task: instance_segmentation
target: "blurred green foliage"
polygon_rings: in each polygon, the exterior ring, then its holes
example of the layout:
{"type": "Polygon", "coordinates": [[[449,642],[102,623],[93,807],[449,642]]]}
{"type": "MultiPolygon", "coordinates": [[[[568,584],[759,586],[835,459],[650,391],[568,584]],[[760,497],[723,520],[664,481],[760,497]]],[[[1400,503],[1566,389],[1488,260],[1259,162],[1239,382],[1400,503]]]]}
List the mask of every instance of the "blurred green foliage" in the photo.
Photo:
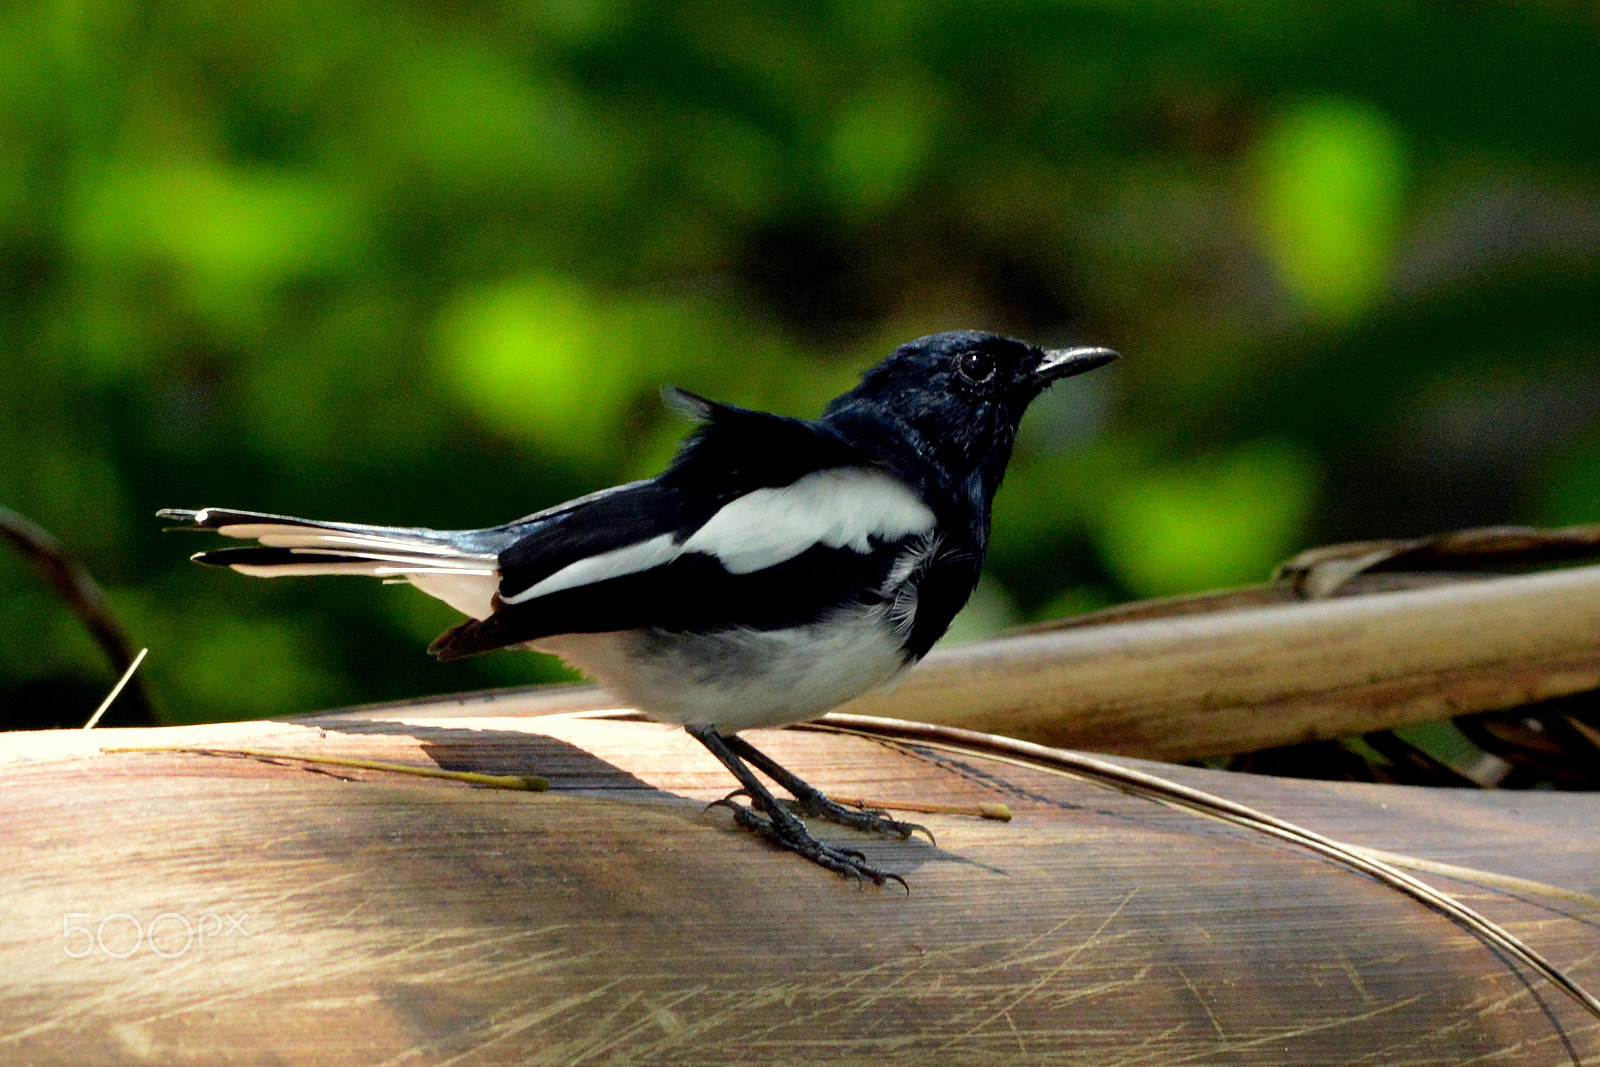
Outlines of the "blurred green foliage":
{"type": "MultiPolygon", "coordinates": [[[[1473,3],[1034,0],[675,5],[638,0],[317,3],[94,0],[8,6],[0,19],[0,501],[52,529],[99,576],[130,630],[163,713],[175,721],[259,715],[561,676],[556,665],[522,653],[439,666],[420,651],[453,613],[413,591],[339,579],[255,581],[186,564],[198,541],[159,533],[157,507],[221,505],[396,524],[488,525],[661,466],[683,430],[655,399],[663,381],[736,402],[809,415],[894,344],[937,328],[989,327],[1045,343],[1085,340],[1119,347],[1125,362],[1049,394],[1032,413],[996,515],[993,565],[961,635],[1048,613],[1261,578],[1278,559],[1311,543],[1493,522],[1600,520],[1600,16],[1592,3],[1473,3]]],[[[0,557],[0,705],[10,726],[82,722],[111,679],[88,639],[19,560],[0,557]]]]}

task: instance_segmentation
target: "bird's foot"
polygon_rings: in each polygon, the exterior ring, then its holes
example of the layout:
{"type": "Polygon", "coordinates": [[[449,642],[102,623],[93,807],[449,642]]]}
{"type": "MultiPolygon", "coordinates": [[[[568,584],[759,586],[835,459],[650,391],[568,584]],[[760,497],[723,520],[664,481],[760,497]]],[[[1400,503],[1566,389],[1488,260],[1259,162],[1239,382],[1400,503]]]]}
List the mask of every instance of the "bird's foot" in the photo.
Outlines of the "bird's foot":
{"type": "Polygon", "coordinates": [[[909,894],[909,887],[901,876],[880,870],[867,863],[864,853],[827,844],[814,838],[787,809],[767,815],[733,801],[737,797],[750,795],[743,790],[737,790],[708,807],[727,807],[733,812],[736,823],[741,827],[762,837],[777,847],[793,852],[826,869],[861,882],[869,881],[880,887],[891,881],[898,882],[909,894]]]}
{"type": "Polygon", "coordinates": [[[821,819],[861,831],[906,839],[920,831],[933,844],[937,844],[931,831],[919,824],[895,820],[882,810],[858,808],[836,802],[815,788],[808,788],[797,793],[795,800],[782,802],[799,816],[821,819]]]}

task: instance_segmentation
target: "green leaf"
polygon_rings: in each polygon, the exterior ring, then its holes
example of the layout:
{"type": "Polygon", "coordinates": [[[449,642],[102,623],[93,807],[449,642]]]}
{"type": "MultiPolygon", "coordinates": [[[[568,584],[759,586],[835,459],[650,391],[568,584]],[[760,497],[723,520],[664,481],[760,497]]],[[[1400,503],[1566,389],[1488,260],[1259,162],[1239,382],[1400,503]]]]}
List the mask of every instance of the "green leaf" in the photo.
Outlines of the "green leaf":
{"type": "Polygon", "coordinates": [[[1293,552],[1314,496],[1315,470],[1309,457],[1293,447],[1275,443],[1255,443],[1228,455],[1126,476],[1119,486],[1108,486],[1109,498],[1100,523],[1100,543],[1105,556],[1123,583],[1140,597],[1158,597],[1264,581],[1274,566],[1293,552]]]}
{"type": "Polygon", "coordinates": [[[1282,115],[1258,145],[1262,178],[1261,207],[1265,248],[1285,287],[1317,314],[1342,319],[1363,310],[1381,296],[1387,281],[1405,185],[1405,154],[1399,131],[1389,117],[1371,108],[1346,100],[1323,100],[1299,104],[1282,115]]]}

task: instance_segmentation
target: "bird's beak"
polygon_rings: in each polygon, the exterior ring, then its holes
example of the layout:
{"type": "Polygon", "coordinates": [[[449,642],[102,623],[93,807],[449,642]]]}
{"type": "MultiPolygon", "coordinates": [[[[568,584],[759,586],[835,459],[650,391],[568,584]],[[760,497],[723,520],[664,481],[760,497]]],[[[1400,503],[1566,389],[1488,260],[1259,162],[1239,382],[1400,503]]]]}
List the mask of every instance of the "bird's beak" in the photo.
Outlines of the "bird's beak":
{"type": "Polygon", "coordinates": [[[1080,347],[1068,349],[1044,351],[1042,359],[1033,372],[1033,379],[1041,387],[1059,379],[1085,373],[1119,359],[1119,354],[1111,349],[1099,347],[1080,347]]]}

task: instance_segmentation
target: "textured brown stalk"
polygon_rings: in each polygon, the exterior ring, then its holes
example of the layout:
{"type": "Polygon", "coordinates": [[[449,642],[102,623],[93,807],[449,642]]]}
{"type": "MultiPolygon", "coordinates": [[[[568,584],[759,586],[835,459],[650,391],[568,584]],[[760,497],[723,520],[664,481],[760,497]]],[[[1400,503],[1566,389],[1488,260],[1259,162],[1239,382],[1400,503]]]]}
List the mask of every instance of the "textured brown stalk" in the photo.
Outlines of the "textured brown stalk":
{"type": "MultiPolygon", "coordinates": [[[[939,847],[819,830],[907,877],[911,895],[859,888],[737,831],[705,804],[728,790],[727,774],[680,729],[587,717],[436,719],[420,708],[379,719],[331,716],[302,722],[10,735],[0,740],[0,817],[8,851],[0,1058],[17,1063],[984,1063],[1452,1063],[1557,1064],[1600,1054],[1600,1025],[1438,914],[1374,881],[1275,840],[1087,784],[1012,748],[794,730],[754,733],[756,744],[826,790],[890,803],[1007,804],[1011,823],[928,813],[939,847]],[[530,793],[372,771],[172,752],[102,754],[99,747],[132,745],[284,752],[550,779],[550,792],[530,793]]],[[[1600,920],[1573,897],[1541,896],[1533,882],[1596,894],[1595,796],[1450,791],[1284,780],[1124,761],[1357,845],[1522,879],[1496,888],[1429,875],[1589,988],[1600,984],[1600,920]]]]}
{"type": "MultiPolygon", "coordinates": [[[[59,541],[36,523],[9,509],[0,506],[0,536],[20,552],[61,597],[88,630],[119,675],[125,674],[134,662],[133,648],[96,582],[86,569],[73,558],[59,541]]],[[[153,725],[157,720],[147,690],[136,673],[130,678],[121,694],[116,719],[131,725],[153,725]]],[[[84,719],[92,709],[85,709],[84,719]]]]}

